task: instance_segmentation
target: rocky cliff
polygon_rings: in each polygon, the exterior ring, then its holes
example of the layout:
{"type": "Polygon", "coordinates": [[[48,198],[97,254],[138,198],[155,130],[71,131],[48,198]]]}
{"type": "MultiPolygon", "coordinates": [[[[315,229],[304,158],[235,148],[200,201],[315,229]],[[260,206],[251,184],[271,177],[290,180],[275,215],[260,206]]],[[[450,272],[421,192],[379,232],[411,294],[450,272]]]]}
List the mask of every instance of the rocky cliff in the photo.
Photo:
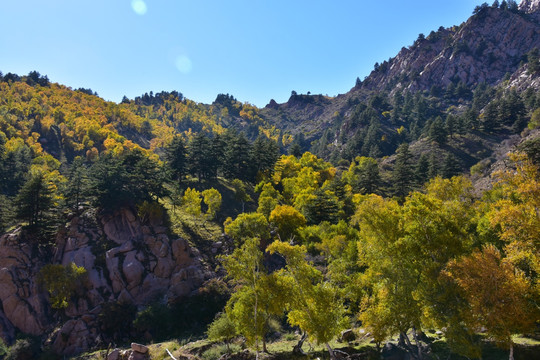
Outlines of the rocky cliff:
{"type": "Polygon", "coordinates": [[[401,88],[412,90],[428,90],[435,85],[445,89],[451,82],[461,81],[468,85],[475,85],[483,82],[492,85],[502,80],[507,73],[512,74],[519,68],[520,63],[531,49],[540,47],[540,25],[538,21],[538,1],[532,1],[528,4],[522,3],[522,12],[514,12],[497,8],[483,7],[463,24],[448,29],[440,28],[437,32],[433,31],[427,37],[419,36],[412,46],[402,49],[397,56],[373,71],[363,85],[371,89],[386,90],[401,88]]]}
{"type": "Polygon", "coordinates": [[[48,335],[47,343],[55,352],[70,355],[86,350],[106,340],[98,319],[103,310],[104,305],[109,303],[128,304],[139,307],[157,301],[173,301],[193,293],[202,283],[214,275],[205,266],[197,250],[191,247],[185,239],[170,238],[166,227],[160,222],[143,223],[131,210],[124,209],[106,216],[98,216],[91,209],[79,216],[73,216],[67,225],[58,232],[52,254],[31,241],[27,233],[20,228],[2,236],[0,242],[0,336],[8,342],[12,342],[17,331],[34,335],[48,335]],[[47,294],[37,280],[38,271],[47,263],[68,265],[73,263],[86,269],[88,276],[84,291],[73,298],[65,310],[56,311],[50,307],[47,294]]]}

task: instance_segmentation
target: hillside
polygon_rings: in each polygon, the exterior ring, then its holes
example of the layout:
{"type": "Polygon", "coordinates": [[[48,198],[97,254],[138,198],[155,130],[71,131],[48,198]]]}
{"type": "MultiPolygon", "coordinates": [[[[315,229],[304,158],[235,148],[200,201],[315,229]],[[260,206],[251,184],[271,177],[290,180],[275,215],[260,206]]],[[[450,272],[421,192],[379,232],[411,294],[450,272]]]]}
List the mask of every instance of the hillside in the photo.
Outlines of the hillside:
{"type": "MultiPolygon", "coordinates": [[[[412,46],[405,47],[393,58],[375,65],[375,69],[362,81],[358,79],[355,87],[348,92],[331,99],[320,95],[303,95],[293,94],[287,103],[279,104],[272,102],[261,110],[261,114],[269,123],[301,137],[302,148],[324,157],[352,159],[358,153],[377,157],[392,154],[402,140],[415,141],[426,136],[433,120],[439,116],[444,120],[450,115],[470,123],[470,117],[480,117],[495,93],[498,99],[513,88],[524,97],[537,93],[539,88],[538,72],[529,70],[528,55],[531,51],[540,47],[539,8],[537,1],[520,3],[520,8],[506,9],[483,6],[476,9],[474,15],[461,25],[446,29],[442,27],[426,36],[421,33],[412,46]],[[376,140],[365,146],[365,140],[371,136],[376,140]],[[377,149],[370,154],[373,144],[377,149]],[[371,126],[372,133],[367,136],[371,126]]],[[[487,133],[481,124],[467,124],[464,136],[470,135],[477,148],[486,154],[509,133],[495,130],[496,136],[486,143],[477,139],[478,132],[487,133]]],[[[463,160],[463,170],[482,157],[459,156],[459,149],[452,152],[463,160]]]]}
{"type": "MultiPolygon", "coordinates": [[[[177,91],[144,94],[118,103],[105,101],[89,88],[71,89],[33,70],[28,75],[0,74],[0,359],[53,358],[128,345],[132,341],[149,343],[172,339],[206,339],[198,350],[186,351],[186,358],[213,358],[205,354],[222,342],[256,349],[284,341],[298,355],[305,340],[320,345],[312,356],[338,358],[335,339],[357,334],[361,339],[342,349],[350,359],[387,356],[392,349],[405,358],[477,358],[497,345],[517,358],[536,354],[540,315],[538,311],[540,261],[539,234],[540,98],[540,0],[523,0],[519,5],[512,1],[479,6],[464,24],[431,32],[383,63],[346,93],[335,97],[293,93],[286,103],[271,102],[261,109],[221,93],[211,105],[193,102],[177,91]]],[[[275,344],[280,354],[290,354],[275,344]]]]}

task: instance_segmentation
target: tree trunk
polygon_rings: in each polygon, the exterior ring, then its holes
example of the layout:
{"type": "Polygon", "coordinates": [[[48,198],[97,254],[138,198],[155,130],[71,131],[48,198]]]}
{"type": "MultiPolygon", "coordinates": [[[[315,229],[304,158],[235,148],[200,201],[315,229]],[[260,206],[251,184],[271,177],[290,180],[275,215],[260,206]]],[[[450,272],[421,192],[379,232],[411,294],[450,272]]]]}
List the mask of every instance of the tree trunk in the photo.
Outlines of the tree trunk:
{"type": "Polygon", "coordinates": [[[305,331],[302,335],[301,339],[299,341],[293,348],[293,355],[305,355],[305,354],[302,349],[303,344],[305,341],[307,337],[307,333],[305,331]]]}
{"type": "Polygon", "coordinates": [[[422,347],[418,338],[415,327],[413,327],[412,330],[413,336],[416,343],[418,354],[418,359],[421,360],[422,360],[423,357],[422,352],[422,347]]]}
{"type": "Polygon", "coordinates": [[[406,333],[402,332],[400,332],[400,343],[404,341],[405,346],[404,346],[414,358],[418,358],[417,355],[414,354],[413,347],[406,333]]]}
{"type": "Polygon", "coordinates": [[[333,350],[329,344],[327,343],[325,344],[329,353],[330,357],[331,360],[336,360],[335,354],[333,350]]]}
{"type": "Polygon", "coordinates": [[[513,350],[514,350],[513,344],[512,340],[510,343],[509,360],[514,360],[513,350]]]}

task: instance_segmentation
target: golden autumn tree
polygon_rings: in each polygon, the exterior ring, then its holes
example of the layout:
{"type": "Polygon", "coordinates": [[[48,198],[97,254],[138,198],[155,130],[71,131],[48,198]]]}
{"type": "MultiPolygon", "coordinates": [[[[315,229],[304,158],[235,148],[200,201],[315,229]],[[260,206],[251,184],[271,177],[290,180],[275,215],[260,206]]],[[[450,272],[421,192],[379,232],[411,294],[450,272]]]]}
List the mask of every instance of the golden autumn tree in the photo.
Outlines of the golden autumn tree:
{"type": "Polygon", "coordinates": [[[499,230],[499,236],[506,243],[505,251],[510,261],[525,272],[531,282],[537,287],[537,291],[540,291],[537,275],[540,271],[540,171],[524,154],[512,154],[510,157],[516,169],[509,169],[497,174],[499,180],[494,189],[496,200],[490,207],[487,214],[490,224],[494,229],[499,230]]]}
{"type": "Polygon", "coordinates": [[[462,296],[468,303],[468,310],[462,313],[462,319],[470,327],[479,330],[484,327],[487,333],[496,341],[509,349],[509,359],[513,360],[513,346],[512,335],[526,332],[533,329],[535,322],[538,318],[538,311],[531,301],[531,287],[524,274],[513,266],[509,259],[503,258],[499,250],[493,245],[487,245],[481,250],[476,250],[470,255],[450,262],[444,274],[452,279],[459,287],[462,296]]]}

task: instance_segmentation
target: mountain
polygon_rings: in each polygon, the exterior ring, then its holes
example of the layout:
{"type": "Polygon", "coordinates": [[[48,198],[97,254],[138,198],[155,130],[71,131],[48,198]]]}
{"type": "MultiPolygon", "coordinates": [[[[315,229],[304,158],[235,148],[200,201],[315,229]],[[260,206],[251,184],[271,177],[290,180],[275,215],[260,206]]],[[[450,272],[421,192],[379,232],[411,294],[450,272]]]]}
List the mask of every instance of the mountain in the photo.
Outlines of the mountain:
{"type": "MultiPolygon", "coordinates": [[[[517,7],[503,8],[484,5],[476,8],[473,15],[463,24],[449,28],[442,27],[426,36],[421,33],[410,47],[403,47],[395,57],[376,65],[374,69],[362,82],[358,79],[356,85],[347,93],[331,98],[320,95],[299,95],[294,93],[286,103],[278,104],[272,101],[261,111],[261,115],[269,123],[293,135],[304,136],[304,150],[310,150],[319,155],[336,159],[354,157],[363,146],[354,146],[353,151],[347,151],[355,137],[366,138],[371,119],[377,119],[378,135],[386,137],[386,143],[371,155],[392,155],[400,141],[417,141],[429,130],[430,122],[438,116],[445,118],[448,114],[460,116],[474,105],[475,116],[479,117],[488,102],[474,102],[473,94],[488,87],[496,90],[498,98],[504,97],[504,92],[514,88],[520,94],[527,90],[537,92],[539,88],[538,71],[529,71],[528,54],[540,47],[540,6],[538,1],[524,1],[517,7]],[[396,132],[402,125],[411,135],[404,139],[396,132]],[[409,113],[416,112],[418,116],[403,116],[403,104],[409,113]],[[418,99],[407,106],[407,96],[418,99]],[[366,107],[372,114],[365,114],[366,107]]],[[[369,151],[364,151],[363,155],[370,155],[369,151]]]]}
{"type": "MultiPolygon", "coordinates": [[[[105,101],[90,89],[70,89],[34,71],[25,76],[0,73],[0,312],[0,337],[12,344],[20,332],[42,337],[44,347],[69,356],[108,343],[125,342],[128,335],[150,341],[153,334],[167,335],[181,327],[203,331],[231,292],[220,278],[219,255],[231,253],[239,240],[224,234],[222,224],[243,234],[263,228],[270,240],[278,230],[269,231],[267,219],[279,201],[284,214],[312,227],[324,221],[349,220],[354,210],[353,195],[374,192],[403,199],[407,192],[396,192],[394,170],[407,164],[407,190],[419,189],[428,180],[438,175],[447,178],[462,173],[471,173],[478,191],[490,188],[489,173],[504,168],[508,152],[518,147],[527,151],[532,160],[540,163],[540,0],[525,0],[493,6],[480,5],[463,25],[435,30],[400,51],[395,57],[374,66],[374,70],[349,91],[336,97],[293,93],[286,103],[271,102],[262,109],[236,100],[231,94],[218,94],[213,104],[201,104],[185,98],[177,91],[144,94],[134,99],[124,98],[120,104],[105,101]],[[210,196],[209,187],[218,189],[224,205],[214,220],[210,215],[210,196]],[[22,206],[33,201],[46,206],[51,219],[37,235],[32,229],[48,212],[39,206],[22,206]],[[260,191],[260,213],[238,214],[255,210],[256,189],[260,191]],[[279,151],[293,153],[274,168],[279,151]],[[232,217],[248,219],[253,229],[245,228],[232,217]],[[54,279],[63,279],[73,287],[54,287],[54,279]],[[171,151],[178,155],[173,169],[171,151]],[[180,326],[172,317],[185,319],[180,326]]],[[[312,241],[310,251],[319,251],[312,241]]]]}

